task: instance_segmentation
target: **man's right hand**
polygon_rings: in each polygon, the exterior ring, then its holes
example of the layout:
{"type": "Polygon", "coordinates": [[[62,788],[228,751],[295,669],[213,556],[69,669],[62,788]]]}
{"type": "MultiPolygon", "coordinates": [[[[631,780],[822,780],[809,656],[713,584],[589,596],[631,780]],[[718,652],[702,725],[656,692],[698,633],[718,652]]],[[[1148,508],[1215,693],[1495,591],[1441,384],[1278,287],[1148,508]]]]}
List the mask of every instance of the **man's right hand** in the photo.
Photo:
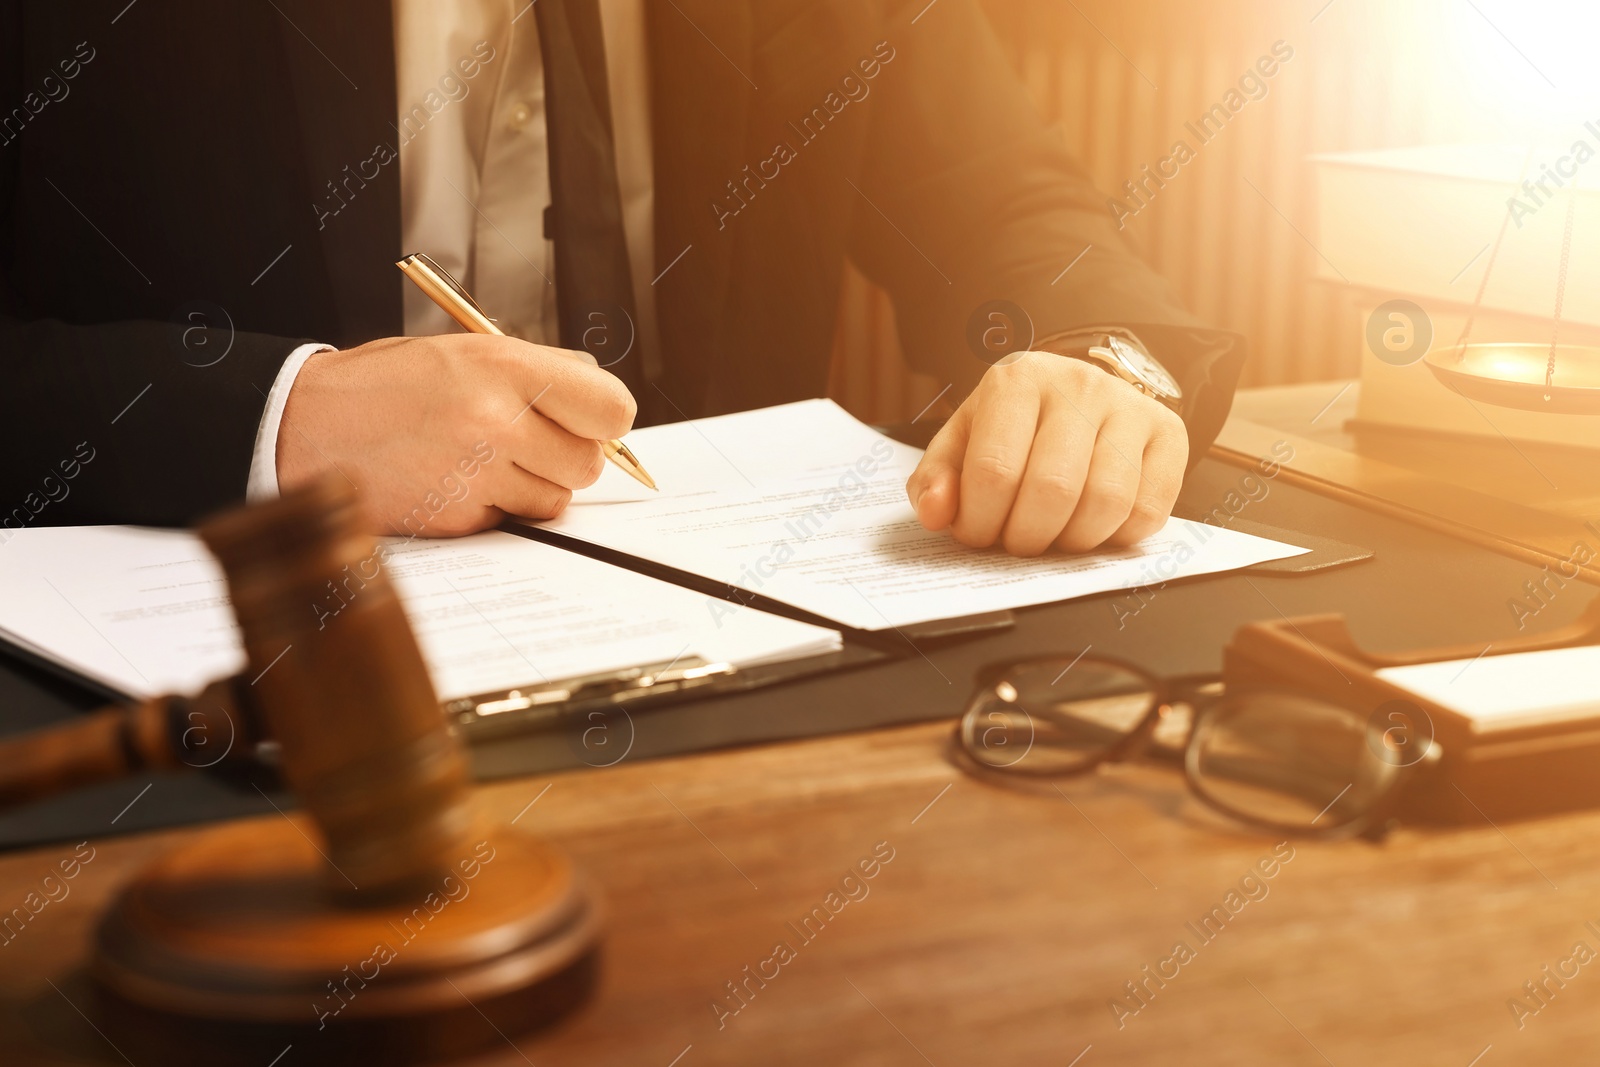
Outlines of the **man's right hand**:
{"type": "Polygon", "coordinates": [[[279,489],[285,490],[336,469],[359,489],[370,532],[452,537],[492,527],[505,515],[548,519],[564,509],[573,490],[593,484],[606,462],[599,441],[620,437],[631,428],[636,402],[618,378],[594,365],[587,355],[491,335],[459,334],[425,337],[380,339],[352,349],[314,354],[306,361],[288,397],[276,451],[279,489]],[[494,451],[485,463],[483,442],[494,451]],[[427,524],[418,530],[418,508],[427,524]]]}

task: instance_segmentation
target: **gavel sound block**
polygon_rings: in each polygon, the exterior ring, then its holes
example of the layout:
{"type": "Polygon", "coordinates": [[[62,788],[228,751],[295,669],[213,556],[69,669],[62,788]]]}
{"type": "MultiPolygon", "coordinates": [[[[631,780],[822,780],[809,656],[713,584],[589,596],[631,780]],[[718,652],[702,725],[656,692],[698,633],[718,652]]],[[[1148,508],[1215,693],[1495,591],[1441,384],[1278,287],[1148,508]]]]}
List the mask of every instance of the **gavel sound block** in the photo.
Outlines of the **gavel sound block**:
{"type": "Polygon", "coordinates": [[[464,754],[442,715],[418,648],[371,539],[358,533],[354,494],[337,481],[325,481],[272,503],[231,513],[200,528],[226,574],[250,665],[232,695],[252,708],[262,730],[281,745],[281,772],[304,808],[304,817],[271,817],[213,830],[149,867],[122,891],[102,921],[90,970],[116,1037],[167,1063],[239,1053],[260,1064],[292,1042],[297,1059],[343,1059],[356,1049],[404,1061],[458,1054],[551,1018],[580,1001],[592,981],[599,924],[595,903],[571,863],[552,847],[508,827],[487,826],[471,814],[464,754]],[[332,582],[348,605],[332,619],[317,611],[332,582]]]}

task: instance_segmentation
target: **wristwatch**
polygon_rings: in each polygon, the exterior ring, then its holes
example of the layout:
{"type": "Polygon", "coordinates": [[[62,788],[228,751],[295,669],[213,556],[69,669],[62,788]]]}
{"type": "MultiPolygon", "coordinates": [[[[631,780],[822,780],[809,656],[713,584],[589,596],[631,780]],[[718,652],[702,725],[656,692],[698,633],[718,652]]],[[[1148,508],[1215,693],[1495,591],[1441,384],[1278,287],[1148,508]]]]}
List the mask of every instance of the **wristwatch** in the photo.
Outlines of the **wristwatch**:
{"type": "Polygon", "coordinates": [[[1056,334],[1036,342],[1033,348],[1093,363],[1132,385],[1143,394],[1159,401],[1175,411],[1181,410],[1183,392],[1175,378],[1148,350],[1133,332],[1117,327],[1095,327],[1056,334]]]}

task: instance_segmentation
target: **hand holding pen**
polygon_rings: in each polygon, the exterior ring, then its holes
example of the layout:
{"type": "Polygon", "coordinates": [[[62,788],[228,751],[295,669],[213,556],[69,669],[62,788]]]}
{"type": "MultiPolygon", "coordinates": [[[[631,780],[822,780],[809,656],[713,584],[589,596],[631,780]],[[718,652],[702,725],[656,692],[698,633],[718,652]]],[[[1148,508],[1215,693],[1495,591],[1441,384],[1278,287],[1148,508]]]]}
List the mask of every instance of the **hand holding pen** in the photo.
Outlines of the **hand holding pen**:
{"type": "MultiPolygon", "coordinates": [[[[505,336],[471,295],[450,274],[424,254],[407,255],[396,264],[424,293],[444,310],[463,328],[475,333],[505,336]]],[[[657,489],[656,483],[625,444],[616,439],[607,439],[600,442],[606,456],[637,481],[652,489],[657,489]]]]}
{"type": "Polygon", "coordinates": [[[575,490],[591,485],[606,468],[605,445],[630,431],[636,408],[628,389],[615,375],[565,351],[495,334],[448,333],[433,336],[385,337],[346,349],[316,351],[302,365],[286,351],[276,356],[284,371],[259,383],[259,398],[288,391],[276,439],[276,488],[285,491],[325,472],[336,472],[359,490],[366,528],[372,532],[431,537],[460,535],[494,527],[505,517],[550,518],[563,511],[575,490]]]}

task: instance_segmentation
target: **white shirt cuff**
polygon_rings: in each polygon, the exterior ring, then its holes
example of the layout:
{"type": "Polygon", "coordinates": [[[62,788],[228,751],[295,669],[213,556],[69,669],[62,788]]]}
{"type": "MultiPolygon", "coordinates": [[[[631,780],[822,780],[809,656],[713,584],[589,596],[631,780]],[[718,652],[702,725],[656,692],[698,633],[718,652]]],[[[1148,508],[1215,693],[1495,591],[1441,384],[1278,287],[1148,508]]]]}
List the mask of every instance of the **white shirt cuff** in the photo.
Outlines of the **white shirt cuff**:
{"type": "Polygon", "coordinates": [[[277,444],[288,397],[306,360],[315,353],[335,350],[333,345],[309,343],[296,348],[284,362],[268,395],[267,403],[258,427],[247,484],[246,502],[253,503],[275,499],[279,494],[276,460],[277,444]]]}

